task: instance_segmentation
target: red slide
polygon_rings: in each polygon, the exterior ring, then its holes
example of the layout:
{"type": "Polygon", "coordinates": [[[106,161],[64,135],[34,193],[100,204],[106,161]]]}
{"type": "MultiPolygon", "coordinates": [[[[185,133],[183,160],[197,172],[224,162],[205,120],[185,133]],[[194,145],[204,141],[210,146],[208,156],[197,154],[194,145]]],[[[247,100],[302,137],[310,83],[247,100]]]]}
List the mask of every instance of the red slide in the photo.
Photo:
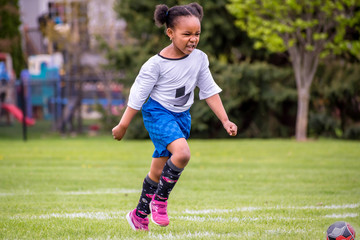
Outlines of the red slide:
{"type": "MultiPolygon", "coordinates": [[[[14,116],[18,121],[22,122],[23,120],[23,114],[21,110],[19,108],[12,104],[2,104],[2,108],[6,110],[14,116]]],[[[35,124],[35,119],[30,118],[26,117],[25,119],[26,125],[31,126],[35,124]]]]}

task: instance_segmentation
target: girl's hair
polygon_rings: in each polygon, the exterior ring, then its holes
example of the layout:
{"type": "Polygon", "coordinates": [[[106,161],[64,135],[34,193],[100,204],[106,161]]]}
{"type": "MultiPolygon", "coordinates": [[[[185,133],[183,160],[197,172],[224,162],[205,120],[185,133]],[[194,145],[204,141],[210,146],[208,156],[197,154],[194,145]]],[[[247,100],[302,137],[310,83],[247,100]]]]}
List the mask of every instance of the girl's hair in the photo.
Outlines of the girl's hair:
{"type": "Polygon", "coordinates": [[[160,27],[165,24],[166,28],[172,28],[175,26],[177,17],[186,16],[193,16],[197,17],[201,21],[203,17],[203,8],[199,4],[194,2],[186,5],[180,5],[174,6],[170,8],[167,5],[163,4],[157,5],[155,10],[154,15],[155,24],[160,27]]]}

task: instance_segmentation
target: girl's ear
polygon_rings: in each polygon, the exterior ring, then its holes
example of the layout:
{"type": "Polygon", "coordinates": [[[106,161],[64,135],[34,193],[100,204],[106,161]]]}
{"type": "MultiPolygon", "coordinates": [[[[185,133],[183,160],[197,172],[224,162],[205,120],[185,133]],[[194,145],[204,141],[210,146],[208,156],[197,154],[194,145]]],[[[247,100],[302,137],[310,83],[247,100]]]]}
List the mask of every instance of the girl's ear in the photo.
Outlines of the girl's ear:
{"type": "Polygon", "coordinates": [[[170,39],[172,41],[174,33],[172,29],[171,28],[167,28],[166,33],[167,35],[170,39]]]}

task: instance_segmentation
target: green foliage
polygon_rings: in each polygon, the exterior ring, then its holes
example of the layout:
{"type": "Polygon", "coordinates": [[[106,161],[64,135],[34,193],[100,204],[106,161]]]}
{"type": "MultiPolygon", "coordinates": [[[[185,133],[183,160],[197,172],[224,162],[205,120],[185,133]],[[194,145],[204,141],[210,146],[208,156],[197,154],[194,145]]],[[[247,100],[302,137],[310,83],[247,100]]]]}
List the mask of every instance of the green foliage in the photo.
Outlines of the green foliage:
{"type": "Polygon", "coordinates": [[[313,97],[311,107],[313,117],[317,118],[317,123],[310,121],[309,126],[310,131],[316,136],[328,136],[328,135],[347,138],[353,138],[357,136],[359,140],[359,135],[350,133],[351,132],[356,132],[360,121],[360,66],[357,64],[338,62],[328,62],[328,63],[320,65],[313,84],[312,93],[313,97]],[[330,124],[330,118],[333,119],[330,124]],[[318,126],[321,121],[320,127],[318,126]]]}
{"type": "Polygon", "coordinates": [[[324,57],[331,53],[340,54],[344,52],[348,52],[359,59],[360,53],[360,38],[346,37],[346,33],[354,31],[359,33],[360,17],[359,11],[360,7],[360,1],[337,1],[336,3],[332,0],[301,1],[295,0],[261,0],[257,1],[247,0],[230,0],[231,3],[227,6],[229,11],[237,18],[236,23],[238,27],[246,31],[250,37],[256,39],[255,47],[259,48],[262,47],[266,48],[273,52],[281,52],[288,51],[293,66],[297,88],[299,93],[298,97],[299,109],[296,124],[296,139],[301,141],[306,140],[307,134],[309,95],[310,88],[317,69],[320,57],[324,57]]]}
{"type": "MultiPolygon", "coordinates": [[[[293,79],[293,74],[290,68],[280,68],[264,63],[254,63],[252,64],[244,63],[236,65],[223,64],[213,59],[211,61],[211,67],[214,78],[224,91],[220,94],[225,108],[230,118],[239,126],[239,137],[287,137],[292,136],[295,123],[296,109],[296,92],[293,79]]],[[[221,125],[219,121],[211,111],[204,101],[197,101],[191,109],[192,117],[192,137],[225,137],[226,133],[221,125]]]]}
{"type": "Polygon", "coordinates": [[[2,0],[0,3],[0,52],[10,53],[11,57],[12,57],[13,67],[17,75],[19,75],[21,71],[25,66],[25,62],[21,46],[21,35],[19,29],[21,24],[19,11],[18,0],[2,0]]]}
{"type": "MultiPolygon", "coordinates": [[[[198,2],[204,7],[204,18],[202,24],[202,33],[199,48],[203,50],[211,57],[216,69],[212,69],[215,73],[215,78],[221,87],[227,88],[229,92],[224,98],[229,99],[229,104],[225,99],[226,105],[233,112],[234,117],[240,117],[242,109],[238,105],[248,101],[244,108],[253,108],[250,106],[253,99],[257,102],[259,97],[256,95],[259,88],[256,82],[241,80],[247,83],[246,87],[239,89],[239,72],[245,69],[238,69],[238,65],[230,65],[228,66],[224,63],[232,63],[244,58],[255,59],[264,59],[265,54],[264,50],[259,51],[255,51],[251,48],[252,42],[243,31],[240,31],[234,24],[234,17],[228,13],[225,6],[229,2],[222,0],[218,1],[207,1],[203,0],[198,2]],[[253,95],[249,96],[247,86],[252,87],[253,95]],[[241,99],[231,100],[231,96],[240,96],[241,99]],[[240,92],[235,92],[237,88],[240,92]]],[[[165,3],[154,0],[149,1],[133,0],[122,0],[116,2],[115,9],[120,17],[126,20],[129,39],[127,43],[119,46],[114,50],[105,45],[102,46],[107,52],[110,63],[110,67],[123,72],[124,77],[121,81],[129,87],[133,82],[142,64],[151,56],[157,53],[170,42],[164,32],[165,28],[158,28],[154,23],[153,18],[153,14],[156,4],[165,3]]],[[[200,102],[198,106],[194,105],[193,127],[194,136],[224,136],[224,130],[209,108],[204,102],[200,102]]],[[[127,133],[127,137],[132,137],[138,136],[148,137],[142,133],[146,132],[142,125],[142,121],[141,114],[137,114],[132,123],[127,133]]],[[[174,0],[164,2],[170,7],[174,5],[191,3],[193,1],[178,1],[174,0]]],[[[270,102],[272,108],[276,108],[275,104],[280,104],[281,100],[270,102]]],[[[288,130],[279,130],[281,136],[288,135],[288,130]]],[[[258,121],[261,126],[265,126],[260,119],[258,121]]],[[[255,136],[254,131],[246,135],[255,136]]],[[[260,136],[270,136],[269,132],[260,136]]],[[[255,116],[252,116],[247,119],[252,120],[255,116]]],[[[276,127],[277,128],[277,120],[274,120],[276,127]]],[[[278,84],[278,88],[282,88],[281,84],[278,84]]],[[[271,98],[270,92],[267,98],[271,98]]],[[[246,67],[251,67],[247,63],[246,67]]],[[[265,75],[270,76],[267,72],[265,75]]],[[[262,115],[266,114],[262,111],[262,115]]],[[[262,99],[263,102],[267,100],[262,99]]]]}
{"type": "MultiPolygon", "coordinates": [[[[239,125],[239,137],[290,137],[294,135],[294,130],[297,106],[296,100],[297,96],[293,79],[293,73],[290,68],[280,68],[264,63],[260,63],[233,65],[223,64],[212,58],[211,67],[214,77],[223,90],[220,94],[229,117],[239,125]]],[[[360,68],[358,64],[342,64],[338,62],[333,62],[320,65],[312,87],[308,130],[311,137],[358,138],[358,128],[360,121],[360,77],[360,68]]],[[[196,101],[191,110],[192,116],[192,137],[226,137],[226,134],[218,120],[208,107],[204,101],[196,101]]]]}
{"type": "MultiPolygon", "coordinates": [[[[264,63],[255,63],[254,59],[268,59],[263,47],[268,47],[275,51],[286,51],[282,36],[294,34],[298,30],[299,37],[304,37],[307,29],[313,29],[323,23],[317,18],[304,19],[302,14],[307,13],[311,18],[322,12],[325,22],[333,21],[332,14],[333,10],[342,7],[338,4],[332,5],[331,1],[304,1],[305,6],[297,0],[275,1],[246,1],[234,0],[227,6],[229,2],[224,0],[199,1],[204,8],[204,18],[202,24],[202,33],[199,48],[205,51],[210,57],[210,68],[216,81],[223,90],[221,96],[230,118],[238,124],[240,137],[290,137],[294,135],[295,122],[297,105],[296,100],[297,96],[293,70],[288,67],[280,68],[264,63]],[[251,48],[252,43],[263,50],[257,51],[251,48]],[[235,23],[243,29],[239,30],[234,24],[235,18],[239,20],[235,23]],[[238,59],[249,59],[240,64],[238,59]],[[257,39],[251,41],[246,34],[257,39]],[[226,10],[230,11],[235,17],[229,14],[226,10]]],[[[151,56],[155,54],[170,43],[162,28],[156,27],[153,20],[153,13],[156,5],[164,3],[170,6],[189,3],[193,1],[170,0],[165,2],[154,0],[145,1],[139,0],[118,0],[114,6],[120,18],[126,19],[128,37],[127,41],[115,49],[102,45],[107,52],[110,63],[109,67],[123,73],[122,81],[127,87],[131,86],[142,64],[151,56]]],[[[223,137],[227,135],[218,119],[214,115],[204,101],[196,101],[191,110],[192,116],[192,137],[223,137]]],[[[315,98],[311,103],[311,116],[309,129],[313,136],[342,136],[346,129],[339,127],[339,120],[330,120],[333,116],[327,112],[318,114],[315,105],[319,98],[315,98]]],[[[143,126],[140,112],[135,117],[127,133],[127,138],[148,138],[147,133],[143,126]]],[[[308,51],[316,51],[316,43],[334,37],[328,32],[321,32],[313,31],[311,41],[303,47],[308,51]]],[[[358,13],[350,20],[339,17],[337,21],[342,27],[349,26],[355,30],[359,27],[355,25],[358,13]]],[[[327,100],[342,97],[341,88],[334,88],[333,96],[322,96],[327,100]]],[[[297,46],[300,40],[295,37],[288,38],[288,47],[297,46]]],[[[355,37],[349,39],[347,31],[343,41],[351,40],[351,44],[346,46],[357,46],[357,41],[355,37]]],[[[340,46],[334,41],[332,47],[324,50],[324,56],[340,46]]],[[[324,85],[312,87],[313,91],[320,92],[325,89],[324,85]]],[[[346,98],[344,102],[351,105],[351,98],[346,98]]],[[[118,119],[114,119],[112,124],[117,124],[118,119]]],[[[318,77],[326,73],[319,71],[318,77]]],[[[339,76],[331,81],[343,78],[339,76]]]]}
{"type": "Polygon", "coordinates": [[[236,17],[236,25],[241,29],[247,32],[251,38],[257,39],[255,47],[264,47],[274,52],[283,52],[289,49],[294,43],[304,47],[306,51],[318,51],[323,53],[322,56],[328,54],[330,49],[335,55],[345,51],[351,52],[355,56],[360,57],[360,42],[359,38],[348,38],[346,34],[349,27],[359,32],[360,14],[360,1],[335,1],[329,0],[307,1],[285,0],[265,0],[257,1],[235,0],[230,0],[230,4],[227,5],[227,9],[236,17]]]}
{"type": "Polygon", "coordinates": [[[116,49],[110,48],[107,44],[103,43],[101,46],[106,53],[109,64],[105,67],[119,72],[123,74],[122,75],[121,79],[117,79],[127,87],[130,87],[134,81],[142,65],[151,55],[149,52],[152,48],[148,45],[144,45],[143,47],[139,45],[118,45],[116,49]]]}
{"type": "Polygon", "coordinates": [[[309,128],[309,135],[312,136],[316,137],[316,138],[320,136],[329,137],[335,137],[339,136],[337,134],[341,135],[342,133],[340,129],[339,130],[338,122],[332,117],[331,116],[321,112],[320,113],[316,112],[310,112],[308,128],[309,128]]]}
{"type": "MultiPolygon", "coordinates": [[[[239,127],[239,137],[289,137],[294,134],[294,130],[296,111],[296,92],[293,79],[293,74],[291,68],[280,68],[264,63],[224,64],[214,58],[210,60],[212,73],[214,78],[223,90],[220,94],[225,108],[229,116],[239,127]]],[[[196,92],[195,102],[191,109],[192,121],[192,129],[191,134],[192,138],[207,138],[226,137],[227,135],[220,122],[208,106],[205,101],[198,101],[198,92],[196,92]]],[[[139,112],[134,118],[126,134],[126,138],[133,139],[139,139],[148,138],[147,132],[143,125],[142,116],[139,112]]],[[[102,124],[108,131],[119,122],[118,117],[107,116],[104,110],[102,124]]]]}
{"type": "Polygon", "coordinates": [[[360,138],[360,126],[352,126],[347,128],[344,134],[344,138],[347,139],[359,140],[360,138]]]}
{"type": "MultiPolygon", "coordinates": [[[[227,12],[226,8],[227,0],[201,0],[197,2],[203,6],[204,12],[204,17],[202,23],[202,32],[200,40],[199,47],[207,53],[221,59],[225,62],[233,62],[245,57],[263,59],[267,56],[265,50],[255,51],[251,48],[252,42],[247,36],[246,33],[237,28],[234,23],[234,17],[227,12]]],[[[170,7],[176,5],[187,4],[194,1],[188,0],[169,0],[165,2],[156,0],[150,0],[146,1],[138,0],[117,0],[115,6],[115,10],[118,14],[119,18],[124,18],[127,23],[128,36],[132,39],[131,46],[140,46],[141,50],[150,56],[159,52],[164,47],[171,43],[165,33],[165,27],[159,28],[154,24],[153,16],[156,5],[165,3],[170,7]]]]}
{"type": "MultiPolygon", "coordinates": [[[[255,50],[251,48],[252,42],[244,31],[242,31],[236,27],[234,23],[235,19],[226,9],[227,0],[201,0],[197,2],[203,6],[204,12],[204,17],[202,23],[202,30],[201,39],[198,47],[208,54],[220,59],[224,62],[236,62],[239,58],[243,58],[247,57],[252,59],[260,58],[262,59],[266,57],[266,52],[263,50],[255,50]],[[236,55],[240,53],[240,57],[236,55]]],[[[189,0],[184,3],[189,3],[194,1],[189,0]]]]}

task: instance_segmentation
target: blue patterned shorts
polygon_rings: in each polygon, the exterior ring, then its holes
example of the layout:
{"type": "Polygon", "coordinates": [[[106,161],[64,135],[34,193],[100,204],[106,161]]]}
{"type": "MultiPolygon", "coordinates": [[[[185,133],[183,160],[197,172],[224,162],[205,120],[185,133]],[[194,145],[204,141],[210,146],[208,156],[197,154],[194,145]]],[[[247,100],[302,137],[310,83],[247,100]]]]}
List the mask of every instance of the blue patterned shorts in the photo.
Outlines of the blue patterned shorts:
{"type": "Polygon", "coordinates": [[[167,149],[167,145],[177,139],[182,138],[188,139],[190,135],[191,123],[191,116],[189,110],[179,113],[174,112],[170,111],[165,108],[160,104],[151,98],[144,104],[142,108],[142,112],[144,124],[155,147],[155,150],[153,154],[154,158],[171,156],[171,153],[167,149]]]}

